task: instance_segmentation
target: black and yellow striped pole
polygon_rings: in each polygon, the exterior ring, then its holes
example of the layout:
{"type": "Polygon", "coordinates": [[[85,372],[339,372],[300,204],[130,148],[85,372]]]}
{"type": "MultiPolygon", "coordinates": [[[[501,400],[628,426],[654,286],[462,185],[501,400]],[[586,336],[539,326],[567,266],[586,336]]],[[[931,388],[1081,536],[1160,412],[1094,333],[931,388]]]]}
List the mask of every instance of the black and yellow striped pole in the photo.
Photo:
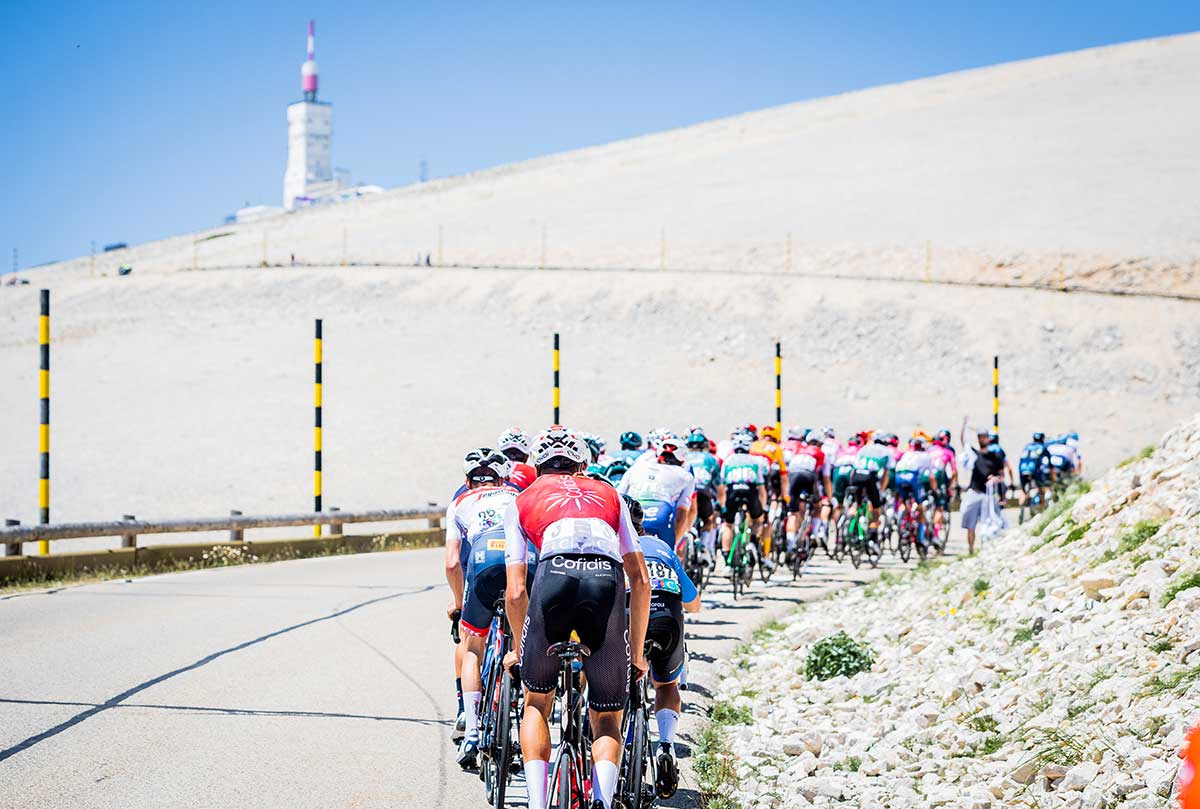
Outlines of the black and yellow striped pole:
{"type": "Polygon", "coordinates": [[[553,336],[553,424],[560,424],[560,336],[556,331],[553,336]]]}
{"type": "MultiPolygon", "coordinates": [[[[40,524],[50,523],[50,449],[49,441],[50,419],[50,330],[49,326],[50,304],[50,291],[44,288],[40,293],[39,338],[40,361],[39,380],[40,415],[39,434],[40,468],[39,479],[39,496],[40,524]]],[[[39,555],[49,555],[49,542],[43,539],[39,544],[39,555]]]]}
{"type": "Polygon", "coordinates": [[[781,408],[782,400],[781,373],[782,358],[781,357],[781,343],[777,341],[775,345],[775,405],[776,427],[780,436],[782,436],[782,412],[781,408]]]}
{"type": "MultiPolygon", "coordinates": [[[[315,319],[315,386],[314,390],[315,400],[314,453],[314,511],[318,513],[322,511],[322,358],[322,319],[315,319]]],[[[319,524],[314,526],[314,537],[320,537],[322,530],[319,524]]]]}
{"type": "Polygon", "coordinates": [[[999,359],[998,355],[994,355],[993,362],[993,428],[998,436],[999,426],[999,359]]]}

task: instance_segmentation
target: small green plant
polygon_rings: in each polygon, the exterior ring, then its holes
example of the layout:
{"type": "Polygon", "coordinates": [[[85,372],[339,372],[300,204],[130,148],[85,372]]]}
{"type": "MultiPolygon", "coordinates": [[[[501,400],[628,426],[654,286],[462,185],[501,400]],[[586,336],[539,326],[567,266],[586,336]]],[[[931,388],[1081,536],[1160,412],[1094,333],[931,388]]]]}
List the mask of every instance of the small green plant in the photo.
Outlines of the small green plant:
{"type": "Polygon", "coordinates": [[[1032,527],[1031,534],[1036,537],[1040,537],[1047,527],[1059,517],[1070,510],[1081,496],[1090,491],[1090,484],[1086,481],[1078,481],[1070,486],[1040,517],[1038,522],[1032,527]]]}
{"type": "Polygon", "coordinates": [[[1035,594],[1035,600],[1041,600],[1045,598],[1046,594],[1046,590],[1039,587],[1035,594]]]}
{"type": "Polygon", "coordinates": [[[710,714],[711,722],[722,725],[729,725],[748,724],[752,722],[753,716],[750,708],[746,706],[737,706],[728,702],[716,702],[712,707],[710,714]]]}
{"type": "Polygon", "coordinates": [[[987,579],[981,578],[977,578],[972,585],[972,590],[976,596],[980,595],[986,592],[990,589],[990,583],[987,579]]]}
{"type": "Polygon", "coordinates": [[[804,673],[808,679],[825,680],[841,675],[849,677],[861,672],[870,670],[874,662],[875,653],[868,644],[855,641],[842,630],[835,634],[822,639],[812,646],[806,659],[804,673]]]}
{"type": "Polygon", "coordinates": [[[1066,715],[1070,719],[1074,720],[1085,713],[1094,706],[1095,703],[1090,701],[1074,702],[1068,707],[1066,715]]]}
{"type": "Polygon", "coordinates": [[[1090,527],[1090,523],[1082,525],[1072,523],[1073,526],[1067,534],[1061,544],[1064,546],[1075,542],[1084,537],[1090,527]]]}
{"type": "Polygon", "coordinates": [[[1137,549],[1148,540],[1157,534],[1163,523],[1159,521],[1144,520],[1137,523],[1131,531],[1125,533],[1121,538],[1116,549],[1108,549],[1100,558],[1101,563],[1110,561],[1120,556],[1137,549]]]}
{"type": "Polygon", "coordinates": [[[984,739],[979,751],[983,755],[989,755],[993,754],[1002,748],[1006,741],[1005,737],[999,734],[993,734],[984,739]]]}
{"type": "Polygon", "coordinates": [[[885,570],[880,573],[878,581],[882,584],[887,585],[892,585],[898,583],[901,579],[901,577],[886,570],[885,570]]]}
{"type": "Polygon", "coordinates": [[[835,763],[831,769],[837,771],[858,772],[862,763],[861,757],[857,756],[850,756],[840,761],[835,763]]]}
{"type": "Polygon", "coordinates": [[[989,715],[980,715],[972,718],[968,723],[968,727],[978,732],[985,733],[995,733],[998,728],[998,723],[996,719],[989,715]]]}
{"type": "Polygon", "coordinates": [[[1195,587],[1200,587],[1200,569],[1183,576],[1178,576],[1167,588],[1164,592],[1161,598],[1161,604],[1164,608],[1171,603],[1179,592],[1195,587]]]}
{"type": "Polygon", "coordinates": [[[693,768],[697,778],[703,806],[707,809],[737,809],[737,804],[728,796],[738,784],[735,758],[729,750],[724,738],[723,726],[716,724],[709,724],[699,734],[693,768]]]}
{"type": "Polygon", "coordinates": [[[761,626],[754,630],[752,637],[753,642],[758,643],[762,643],[772,635],[784,630],[785,626],[780,620],[773,620],[768,623],[761,626]]]}
{"type": "Polygon", "coordinates": [[[1149,647],[1151,651],[1158,653],[1169,651],[1173,646],[1173,642],[1167,638],[1161,638],[1161,639],[1154,641],[1149,647]]]}
{"type": "Polygon", "coordinates": [[[1020,628],[1014,634],[1013,641],[1013,645],[1015,645],[1031,641],[1036,634],[1036,631],[1031,624],[1020,628]]]}
{"type": "Polygon", "coordinates": [[[1121,461],[1116,468],[1124,468],[1137,462],[1151,457],[1156,449],[1155,445],[1148,445],[1137,453],[1121,461]]]}
{"type": "Polygon", "coordinates": [[[1142,692],[1143,696],[1154,696],[1170,692],[1181,695],[1194,683],[1200,680],[1200,665],[1174,672],[1166,677],[1157,674],[1153,675],[1147,683],[1142,692]]]}

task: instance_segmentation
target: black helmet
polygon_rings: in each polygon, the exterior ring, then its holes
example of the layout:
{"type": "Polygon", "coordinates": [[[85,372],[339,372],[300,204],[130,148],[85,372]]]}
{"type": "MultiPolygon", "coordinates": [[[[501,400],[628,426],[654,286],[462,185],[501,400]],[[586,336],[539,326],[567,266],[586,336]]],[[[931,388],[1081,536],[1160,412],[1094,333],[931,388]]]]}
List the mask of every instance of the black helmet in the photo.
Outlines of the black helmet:
{"type": "Polygon", "coordinates": [[[642,436],[638,433],[634,431],[626,431],[620,435],[619,442],[623,450],[637,450],[642,448],[643,442],[642,436]]]}
{"type": "Polygon", "coordinates": [[[628,508],[630,516],[635,528],[640,534],[644,517],[644,511],[640,502],[636,499],[627,494],[623,494],[622,497],[628,508]]]}
{"type": "Polygon", "coordinates": [[[1044,432],[1039,431],[1033,433],[1032,437],[1033,443],[1044,443],[1046,438],[1044,432]]]}

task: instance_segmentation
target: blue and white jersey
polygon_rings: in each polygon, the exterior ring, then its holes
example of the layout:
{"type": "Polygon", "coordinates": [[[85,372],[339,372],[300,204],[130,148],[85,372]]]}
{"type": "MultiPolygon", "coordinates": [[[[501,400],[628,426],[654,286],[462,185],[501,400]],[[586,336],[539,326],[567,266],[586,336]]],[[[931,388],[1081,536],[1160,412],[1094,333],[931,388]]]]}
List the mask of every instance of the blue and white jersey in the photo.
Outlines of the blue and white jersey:
{"type": "Polygon", "coordinates": [[[647,535],[639,538],[640,543],[647,567],[652,592],[661,593],[677,596],[686,604],[697,598],[698,592],[694,584],[687,575],[678,557],[670,545],[658,537],[647,535]]]}
{"type": "Polygon", "coordinates": [[[492,566],[505,564],[505,540],[504,517],[510,505],[515,502],[517,492],[512,487],[501,485],[469,489],[456,498],[447,510],[446,538],[448,543],[456,539],[460,542],[460,560],[467,578],[471,579],[481,570],[492,566]]]}
{"type": "Polygon", "coordinates": [[[628,495],[639,501],[643,508],[643,526],[645,531],[656,536],[673,545],[675,541],[675,528],[676,510],[689,508],[695,491],[695,479],[690,471],[685,467],[653,462],[642,462],[634,465],[617,484],[618,492],[628,495]]]}

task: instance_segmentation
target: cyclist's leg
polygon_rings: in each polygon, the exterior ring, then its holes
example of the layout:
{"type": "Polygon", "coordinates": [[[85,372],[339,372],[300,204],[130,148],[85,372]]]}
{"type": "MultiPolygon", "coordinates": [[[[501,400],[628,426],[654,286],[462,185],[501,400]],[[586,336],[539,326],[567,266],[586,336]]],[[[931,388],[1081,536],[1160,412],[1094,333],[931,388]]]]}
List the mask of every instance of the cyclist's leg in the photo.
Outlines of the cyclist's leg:
{"type": "Polygon", "coordinates": [[[471,570],[464,596],[463,613],[459,623],[464,649],[462,675],[465,721],[463,746],[460,750],[459,765],[466,766],[473,764],[475,747],[478,739],[478,707],[482,693],[480,666],[489,627],[495,614],[493,604],[503,595],[506,579],[505,566],[497,564],[479,571],[471,570]]]}
{"type": "Polygon", "coordinates": [[[618,766],[622,750],[621,727],[622,710],[628,693],[630,662],[624,592],[624,577],[622,567],[612,559],[604,562],[582,576],[574,609],[577,629],[581,640],[593,653],[582,662],[588,683],[589,718],[592,731],[593,791],[605,806],[610,806],[618,777],[618,766]]]}
{"type": "Polygon", "coordinates": [[[722,550],[727,558],[731,549],[733,536],[733,528],[741,497],[739,491],[727,491],[726,502],[722,515],[722,524],[720,532],[722,550]]]}
{"type": "Polygon", "coordinates": [[[520,650],[521,676],[525,689],[524,711],[520,728],[520,736],[531,809],[545,809],[548,784],[548,764],[551,753],[549,722],[560,668],[558,660],[547,656],[546,651],[552,643],[569,639],[572,621],[571,606],[575,601],[580,581],[573,575],[545,575],[559,556],[541,560],[535,575],[520,650]]]}

